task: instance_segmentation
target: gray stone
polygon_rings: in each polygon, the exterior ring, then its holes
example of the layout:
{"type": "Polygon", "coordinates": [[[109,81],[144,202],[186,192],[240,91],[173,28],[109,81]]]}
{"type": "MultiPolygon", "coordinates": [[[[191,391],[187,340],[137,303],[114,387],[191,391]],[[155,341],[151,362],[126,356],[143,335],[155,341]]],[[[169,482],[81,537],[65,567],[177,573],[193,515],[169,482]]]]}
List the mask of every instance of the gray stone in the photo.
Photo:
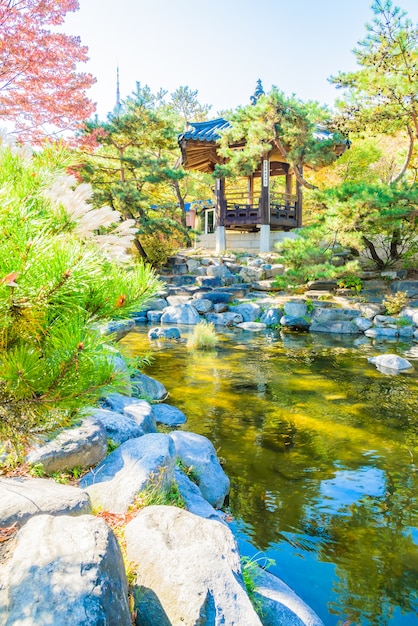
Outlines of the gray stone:
{"type": "Polygon", "coordinates": [[[150,403],[142,399],[139,403],[125,405],[123,411],[124,414],[134,420],[139,427],[141,432],[139,436],[146,434],[157,432],[156,422],[154,408],[150,403]]]}
{"type": "Polygon", "coordinates": [[[148,406],[150,411],[152,411],[151,405],[145,401],[141,399],[128,396],[118,393],[111,393],[102,400],[102,406],[116,412],[124,412],[125,407],[132,405],[138,405],[143,406],[145,402],[148,406]]]}
{"type": "Polygon", "coordinates": [[[20,527],[31,517],[42,514],[63,515],[77,515],[90,513],[91,508],[88,495],[82,490],[72,486],[59,484],[52,480],[41,478],[29,478],[13,477],[11,478],[0,478],[0,527],[6,527],[15,523],[20,527]]]}
{"type": "Polygon", "coordinates": [[[270,268],[265,270],[266,279],[275,278],[273,277],[284,275],[285,270],[285,266],[282,264],[275,264],[270,266],[270,268]]]}
{"type": "Polygon", "coordinates": [[[308,310],[306,302],[301,300],[292,300],[285,303],[284,306],[285,315],[293,317],[303,317],[308,314],[308,310]]]}
{"type": "Polygon", "coordinates": [[[206,276],[197,276],[196,279],[197,284],[201,286],[212,287],[210,288],[218,287],[222,286],[223,282],[222,283],[222,278],[217,276],[216,277],[206,276]]]}
{"type": "Polygon", "coordinates": [[[253,281],[253,287],[258,290],[260,291],[267,292],[272,292],[283,291],[283,287],[279,287],[276,285],[274,280],[273,280],[265,279],[267,280],[253,281]]]}
{"type": "Polygon", "coordinates": [[[245,283],[251,283],[254,281],[259,281],[265,279],[265,272],[262,268],[245,266],[240,269],[239,275],[245,283]]]}
{"type": "Polygon", "coordinates": [[[107,439],[106,432],[102,424],[91,419],[84,419],[78,426],[62,430],[54,439],[33,448],[26,457],[26,461],[31,465],[42,464],[44,470],[47,474],[77,467],[88,467],[98,464],[107,454],[107,439]]]}
{"type": "Polygon", "coordinates": [[[173,507],[151,506],[142,510],[135,519],[128,523],[125,532],[128,559],[136,566],[137,581],[134,585],[135,606],[138,623],[148,626],[166,626],[175,625],[194,626],[198,624],[218,626],[224,625],[261,626],[261,622],[253,608],[244,587],[237,544],[229,528],[225,525],[216,521],[204,519],[187,511],[173,507]]]}
{"type": "MultiPolygon", "coordinates": [[[[220,291],[216,291],[206,292],[204,294],[204,298],[210,300],[213,304],[223,302],[228,302],[232,300],[234,296],[234,294],[228,291],[220,291]]],[[[192,303],[195,298],[202,297],[202,293],[198,293],[194,294],[192,303]]]]}
{"type": "Polygon", "coordinates": [[[280,320],[283,315],[283,310],[276,308],[268,308],[262,315],[260,321],[265,324],[269,327],[275,326],[280,324],[280,320]]]}
{"type": "Polygon", "coordinates": [[[220,313],[219,314],[211,313],[206,314],[205,317],[206,321],[215,324],[213,325],[228,326],[232,326],[243,322],[242,316],[233,312],[229,311],[228,312],[220,313]]]}
{"type": "Polygon", "coordinates": [[[210,265],[207,269],[207,276],[216,277],[221,277],[221,278],[232,275],[229,269],[229,268],[224,265],[210,265]]]}
{"type": "Polygon", "coordinates": [[[176,426],[185,423],[187,419],[184,413],[179,409],[173,406],[165,404],[157,404],[159,405],[154,405],[153,410],[156,422],[170,426],[176,426]]]}
{"type": "Polygon", "coordinates": [[[361,303],[357,303],[355,306],[360,312],[362,316],[369,319],[373,319],[376,315],[385,313],[385,307],[383,304],[361,303]]]}
{"type": "Polygon", "coordinates": [[[391,284],[390,288],[393,293],[396,293],[400,291],[405,292],[409,298],[414,298],[418,296],[418,280],[401,280],[403,281],[398,281],[391,284]]]}
{"type": "Polygon", "coordinates": [[[244,323],[237,324],[237,328],[240,328],[245,331],[258,332],[265,330],[267,328],[266,324],[258,322],[242,322],[244,323]]]}
{"type": "Polygon", "coordinates": [[[358,317],[353,320],[353,321],[359,330],[363,332],[369,329],[373,324],[373,322],[369,319],[365,317],[358,317]]]}
{"type": "Polygon", "coordinates": [[[348,321],[360,316],[360,311],[357,309],[333,308],[329,308],[315,307],[312,313],[312,321],[316,323],[321,324],[325,322],[334,321],[348,321]]]}
{"type": "Polygon", "coordinates": [[[128,319],[124,320],[110,321],[104,328],[104,334],[110,334],[115,335],[115,339],[118,341],[131,331],[135,326],[135,321],[132,319],[128,319]]]}
{"type": "Polygon", "coordinates": [[[397,327],[398,318],[386,315],[376,315],[373,321],[376,326],[391,327],[397,327]]]}
{"type": "Polygon", "coordinates": [[[148,338],[151,340],[158,340],[162,339],[167,340],[175,340],[180,339],[181,335],[180,330],[175,327],[153,327],[148,333],[148,338]]]}
{"type": "Polygon", "coordinates": [[[213,306],[213,311],[215,314],[222,313],[226,311],[228,311],[229,307],[228,308],[228,303],[215,303],[213,306]]]}
{"type": "Polygon", "coordinates": [[[167,300],[168,306],[176,306],[182,304],[184,304],[188,302],[190,298],[190,296],[186,295],[171,295],[167,297],[167,300]]]}
{"type": "Polygon", "coordinates": [[[148,301],[146,305],[146,309],[149,311],[150,310],[158,310],[162,311],[163,309],[167,307],[168,303],[166,299],[161,297],[157,297],[159,298],[154,298],[148,301]]]}
{"type": "Polygon", "coordinates": [[[401,310],[400,315],[401,317],[405,317],[409,319],[413,322],[415,326],[418,326],[418,311],[415,307],[409,306],[401,310]]]}
{"type": "Polygon", "coordinates": [[[255,586],[254,599],[260,606],[263,626],[324,626],[322,621],[310,607],[303,602],[300,597],[281,580],[265,570],[259,567],[255,577],[255,586]]]}
{"type": "Polygon", "coordinates": [[[290,330],[301,331],[306,331],[310,329],[311,323],[309,320],[301,317],[296,317],[288,315],[283,315],[280,320],[280,324],[284,327],[290,330]]]}
{"type": "Polygon", "coordinates": [[[128,600],[128,589],[122,556],[115,536],[103,520],[87,515],[77,517],[40,515],[29,520],[15,537],[15,549],[2,569],[0,587],[0,623],[9,625],[100,626],[107,624],[114,626],[131,626],[131,621],[128,600]]]}
{"type": "Polygon", "coordinates": [[[201,267],[201,263],[196,259],[188,258],[187,261],[187,265],[189,272],[193,272],[197,270],[197,269],[201,267]]]}
{"type": "Polygon", "coordinates": [[[174,285],[181,286],[192,285],[194,284],[196,280],[196,276],[194,275],[189,275],[185,274],[187,275],[181,275],[173,276],[171,279],[171,283],[174,285]]]}
{"type": "Polygon", "coordinates": [[[167,397],[168,393],[163,384],[153,378],[146,375],[138,373],[132,379],[132,388],[134,394],[152,401],[163,401],[167,397]]]}
{"type": "Polygon", "coordinates": [[[397,329],[391,328],[372,326],[374,327],[367,329],[364,334],[368,337],[373,338],[393,338],[398,337],[399,334],[397,329]]]}
{"type": "Polygon", "coordinates": [[[174,431],[170,435],[175,445],[176,455],[186,467],[192,467],[197,478],[197,482],[203,496],[209,503],[216,508],[221,508],[228,493],[229,493],[230,481],[221,466],[212,443],[205,436],[183,431],[174,431]]]}
{"type": "Polygon", "coordinates": [[[174,479],[178,487],[179,492],[184,501],[186,510],[194,514],[207,519],[213,519],[219,521],[224,522],[224,514],[216,509],[204,499],[198,486],[180,469],[176,467],[174,474],[174,479]]]}
{"type": "Polygon", "coordinates": [[[373,364],[375,364],[378,369],[383,368],[386,370],[403,371],[412,368],[412,364],[407,360],[394,354],[383,354],[376,357],[372,357],[368,358],[368,361],[373,364]]]}
{"type": "Polygon", "coordinates": [[[412,326],[403,326],[398,328],[398,333],[400,338],[407,339],[409,339],[413,337],[415,328],[411,325],[412,326]]]}
{"type": "Polygon", "coordinates": [[[193,299],[193,305],[198,312],[200,314],[204,314],[208,312],[213,309],[213,304],[211,300],[206,298],[200,298],[193,299]]]}
{"type": "Polygon", "coordinates": [[[174,477],[175,457],[175,448],[173,441],[168,434],[147,434],[140,438],[128,440],[106,457],[104,461],[91,471],[82,477],[79,485],[86,490],[90,497],[93,505],[101,507],[105,510],[116,513],[125,513],[133,502],[138,493],[148,487],[155,487],[163,490],[169,488],[174,477]]]}
{"type": "Polygon", "coordinates": [[[151,310],[147,312],[147,318],[148,322],[155,324],[155,323],[159,323],[163,314],[164,313],[160,310],[151,310]]]}
{"type": "MultiPolygon", "coordinates": [[[[310,332],[328,333],[335,334],[358,334],[360,331],[354,322],[350,321],[324,321],[323,323],[315,321],[311,324],[310,328],[310,332]]],[[[371,331],[366,331],[367,333],[371,331]]]]}
{"type": "Polygon", "coordinates": [[[308,286],[309,290],[320,291],[333,291],[337,289],[338,285],[336,281],[330,280],[318,280],[314,281],[309,281],[308,286]]]}
{"type": "Polygon", "coordinates": [[[251,302],[246,302],[233,307],[231,311],[238,314],[242,316],[244,322],[253,322],[262,315],[262,308],[258,304],[251,302]]]}
{"type": "Polygon", "coordinates": [[[179,324],[194,325],[200,322],[200,317],[197,311],[192,305],[188,303],[176,305],[174,306],[170,306],[165,309],[161,318],[161,323],[168,324],[179,324]]]}
{"type": "Polygon", "coordinates": [[[137,423],[135,419],[123,413],[120,413],[106,409],[91,409],[91,415],[94,419],[102,424],[106,432],[107,439],[110,439],[114,444],[119,445],[129,439],[139,437],[145,434],[145,432],[141,425],[137,423]]]}

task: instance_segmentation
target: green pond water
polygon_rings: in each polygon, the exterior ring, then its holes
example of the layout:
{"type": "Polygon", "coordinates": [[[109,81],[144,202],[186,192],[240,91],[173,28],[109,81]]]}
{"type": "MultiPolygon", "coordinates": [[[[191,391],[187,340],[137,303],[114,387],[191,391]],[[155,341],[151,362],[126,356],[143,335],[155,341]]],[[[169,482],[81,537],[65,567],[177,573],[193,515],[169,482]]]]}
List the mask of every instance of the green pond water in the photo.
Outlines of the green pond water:
{"type": "Polygon", "coordinates": [[[123,341],[132,354],[153,353],[153,362],[143,372],[163,382],[170,394],[167,402],[183,410],[189,421],[181,428],[207,436],[213,443],[231,481],[229,510],[233,520],[231,525],[244,555],[275,559],[270,571],[282,579],[316,611],[326,625],[418,625],[418,381],[418,348],[417,344],[374,343],[369,340],[271,332],[252,334],[237,329],[219,333],[220,345],[214,353],[188,351],[185,341],[192,328],[181,327],[182,339],[178,342],[149,342],[146,327],[131,332],[123,341]],[[384,375],[368,362],[366,357],[389,352],[408,358],[415,368],[399,375],[384,375]]]}

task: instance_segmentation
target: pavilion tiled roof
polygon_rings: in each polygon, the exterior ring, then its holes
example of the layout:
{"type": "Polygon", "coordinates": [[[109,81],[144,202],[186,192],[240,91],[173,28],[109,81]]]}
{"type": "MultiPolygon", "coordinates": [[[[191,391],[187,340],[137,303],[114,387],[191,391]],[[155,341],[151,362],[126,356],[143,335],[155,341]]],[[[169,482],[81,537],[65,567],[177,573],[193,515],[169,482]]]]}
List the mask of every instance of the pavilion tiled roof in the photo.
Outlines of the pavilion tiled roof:
{"type": "Polygon", "coordinates": [[[188,126],[192,127],[180,135],[179,140],[185,139],[186,140],[193,140],[209,142],[215,142],[219,140],[220,136],[219,132],[229,127],[230,123],[226,120],[222,118],[217,118],[217,119],[201,122],[190,122],[188,126]]]}

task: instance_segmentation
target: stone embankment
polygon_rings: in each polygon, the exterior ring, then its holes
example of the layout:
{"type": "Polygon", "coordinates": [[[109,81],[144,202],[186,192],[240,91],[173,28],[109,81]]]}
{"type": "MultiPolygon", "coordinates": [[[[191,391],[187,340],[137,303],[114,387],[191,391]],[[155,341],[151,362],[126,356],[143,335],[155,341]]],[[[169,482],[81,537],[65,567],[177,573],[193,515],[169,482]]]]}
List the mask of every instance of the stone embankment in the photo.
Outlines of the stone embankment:
{"type": "MultiPolygon", "coordinates": [[[[125,395],[112,394],[85,414],[80,423],[31,448],[26,459],[30,474],[0,477],[0,626],[43,626],[47,624],[80,626],[145,624],[149,626],[208,625],[322,625],[315,613],[280,580],[261,569],[254,576],[255,591],[248,597],[237,544],[222,508],[229,491],[229,481],[208,438],[176,428],[188,419],[180,410],[165,403],[167,391],[161,383],[140,373],[130,378],[127,373],[125,395]],[[157,495],[174,492],[185,508],[156,504],[143,508],[145,494],[157,495]],[[58,484],[53,477],[61,479],[63,470],[79,471],[85,469],[77,484],[58,484]]],[[[360,297],[336,292],[336,284],[315,284],[302,296],[275,292],[274,277],[284,273],[284,267],[265,258],[248,259],[245,265],[232,258],[217,259],[176,257],[171,264],[166,291],[130,321],[112,324],[107,330],[122,336],[137,324],[151,324],[150,338],[179,338],[178,324],[196,324],[204,318],[218,326],[233,325],[251,333],[273,327],[313,332],[364,335],[369,342],[381,337],[418,341],[418,281],[393,280],[389,283],[371,276],[360,297]],[[382,284],[389,293],[406,292],[409,300],[399,316],[385,316],[381,291],[382,284]]],[[[394,372],[409,366],[393,354],[373,357],[378,367],[394,372]]],[[[124,362],[115,355],[115,367],[124,369],[124,362]]]]}

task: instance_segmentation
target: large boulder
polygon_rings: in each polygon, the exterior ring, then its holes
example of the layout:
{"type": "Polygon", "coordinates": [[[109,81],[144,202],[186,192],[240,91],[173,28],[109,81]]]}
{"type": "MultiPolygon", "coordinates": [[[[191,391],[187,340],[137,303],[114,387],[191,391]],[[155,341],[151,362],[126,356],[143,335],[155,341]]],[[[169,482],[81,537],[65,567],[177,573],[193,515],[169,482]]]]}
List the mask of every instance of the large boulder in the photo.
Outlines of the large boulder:
{"type": "Polygon", "coordinates": [[[186,467],[192,467],[199,487],[203,496],[210,504],[216,508],[221,508],[228,493],[229,493],[230,483],[229,479],[222,468],[213,445],[206,437],[186,431],[174,431],[170,435],[174,443],[176,455],[186,467]]]}
{"type": "Polygon", "coordinates": [[[209,313],[205,315],[206,321],[215,325],[224,326],[231,326],[236,325],[243,322],[243,319],[241,315],[232,311],[228,311],[223,313],[209,313]]]}
{"type": "Polygon", "coordinates": [[[229,527],[216,521],[204,519],[184,510],[173,507],[151,506],[143,509],[135,519],[128,523],[125,532],[128,559],[136,566],[136,581],[134,585],[135,608],[137,612],[137,623],[146,626],[169,626],[173,625],[196,626],[219,626],[224,625],[261,626],[261,622],[254,610],[244,588],[237,545],[229,527]]]}
{"type": "Polygon", "coordinates": [[[176,426],[184,423],[188,420],[185,415],[181,410],[176,407],[166,404],[162,403],[154,406],[153,411],[155,418],[156,422],[169,426],[176,426]]]}
{"type": "Polygon", "coordinates": [[[165,434],[148,434],[139,438],[128,440],[110,454],[104,461],[91,471],[82,477],[79,485],[86,490],[90,497],[93,505],[115,513],[125,513],[134,501],[138,493],[149,487],[155,487],[163,490],[169,488],[173,480],[176,454],[175,447],[170,436],[165,434]]]}
{"type": "Polygon", "coordinates": [[[230,309],[231,311],[238,314],[242,316],[244,322],[253,322],[257,320],[261,316],[262,312],[262,308],[258,304],[251,302],[247,302],[245,303],[239,304],[230,309]]]}
{"type": "Polygon", "coordinates": [[[90,513],[90,500],[87,494],[81,489],[67,485],[59,484],[52,480],[41,478],[31,478],[13,477],[11,478],[0,478],[0,527],[6,527],[16,523],[19,526],[23,525],[28,519],[36,515],[46,514],[57,515],[78,515],[90,513]]]}
{"type": "Polygon", "coordinates": [[[204,314],[209,312],[213,307],[213,303],[210,299],[201,297],[199,298],[193,299],[193,305],[198,312],[200,314],[204,314]]]}
{"type": "Polygon", "coordinates": [[[199,488],[181,469],[177,467],[174,473],[174,479],[177,485],[180,494],[184,501],[186,510],[187,510],[194,514],[207,519],[213,519],[224,522],[224,514],[216,509],[204,499],[199,488]]]}
{"type": "Polygon", "coordinates": [[[40,515],[29,520],[13,539],[15,546],[8,560],[3,564],[0,576],[0,623],[10,626],[26,625],[81,626],[101,626],[108,624],[114,626],[131,626],[131,621],[128,600],[127,584],[123,561],[118,544],[112,532],[103,520],[87,515],[77,517],[40,515]]]}
{"type": "Polygon", "coordinates": [[[137,395],[143,398],[145,398],[151,401],[161,402],[168,396],[168,392],[163,384],[155,379],[144,374],[136,373],[132,378],[132,389],[133,395],[137,395]]]}
{"type": "Polygon", "coordinates": [[[376,357],[372,357],[368,358],[369,362],[376,365],[377,368],[384,371],[389,370],[393,372],[402,371],[412,368],[412,364],[407,360],[394,354],[383,354],[376,357]]]}
{"type": "Polygon", "coordinates": [[[45,473],[49,474],[53,472],[80,467],[89,467],[97,464],[105,458],[107,451],[107,436],[103,424],[87,417],[77,426],[63,430],[53,439],[35,447],[27,454],[26,461],[32,465],[41,464],[45,473]]]}
{"type": "Polygon", "coordinates": [[[106,409],[92,409],[91,414],[95,420],[101,423],[106,432],[107,439],[118,445],[129,439],[140,437],[146,432],[138,422],[131,416],[106,409]]]}
{"type": "Polygon", "coordinates": [[[167,307],[164,311],[161,318],[161,323],[166,324],[177,324],[194,325],[200,322],[200,316],[196,309],[189,303],[185,303],[167,307]]]}
{"type": "Polygon", "coordinates": [[[324,322],[313,321],[310,327],[310,332],[326,333],[335,334],[357,334],[361,332],[357,325],[352,321],[335,321],[331,320],[329,321],[322,321],[324,322]]]}
{"type": "Polygon", "coordinates": [[[285,315],[280,318],[280,323],[283,327],[293,331],[305,331],[309,330],[311,323],[309,318],[290,316],[292,315],[285,315]]]}
{"type": "Polygon", "coordinates": [[[308,315],[308,308],[306,302],[302,300],[292,300],[284,303],[284,311],[286,316],[297,317],[304,317],[308,315]]]}
{"type": "Polygon", "coordinates": [[[180,339],[181,335],[180,330],[175,327],[170,327],[166,328],[162,327],[155,327],[150,329],[148,333],[148,338],[151,340],[160,339],[175,340],[180,339]]]}
{"type": "Polygon", "coordinates": [[[237,328],[240,328],[245,331],[254,332],[260,332],[266,330],[267,327],[266,324],[259,322],[253,322],[247,321],[249,322],[245,322],[238,324],[237,323],[237,328]]]}
{"type": "Polygon", "coordinates": [[[337,321],[350,321],[355,318],[360,316],[360,311],[357,309],[333,308],[329,308],[315,307],[312,313],[312,321],[318,324],[320,324],[337,321]]]}
{"type": "Polygon", "coordinates": [[[270,573],[258,567],[255,574],[255,586],[254,599],[260,608],[260,612],[262,620],[263,626],[323,626],[323,622],[309,606],[291,589],[282,581],[270,573]]]}
{"type": "Polygon", "coordinates": [[[393,282],[390,286],[390,288],[393,293],[401,292],[405,292],[409,298],[414,298],[418,297],[418,280],[404,280],[400,281],[393,282]]]}
{"type": "Polygon", "coordinates": [[[266,324],[267,327],[277,326],[280,324],[280,320],[283,315],[283,310],[278,308],[272,308],[267,309],[262,315],[259,322],[266,324]]]}

